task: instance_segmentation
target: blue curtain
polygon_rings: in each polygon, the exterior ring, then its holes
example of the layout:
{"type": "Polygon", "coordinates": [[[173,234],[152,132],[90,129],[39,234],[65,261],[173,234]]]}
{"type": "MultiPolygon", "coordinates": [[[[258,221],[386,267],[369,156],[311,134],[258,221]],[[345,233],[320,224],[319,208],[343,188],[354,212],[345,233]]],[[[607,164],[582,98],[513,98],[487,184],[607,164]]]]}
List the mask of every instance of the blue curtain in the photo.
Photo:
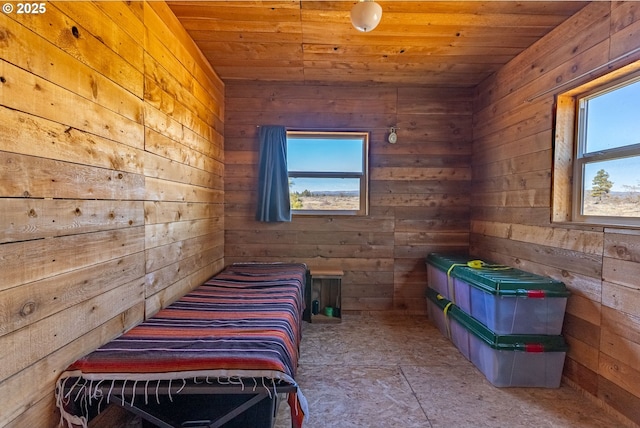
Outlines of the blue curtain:
{"type": "Polygon", "coordinates": [[[259,129],[260,147],[259,170],[258,205],[255,220],[267,222],[276,222],[291,221],[291,214],[287,162],[286,130],[284,126],[261,126],[259,129]]]}

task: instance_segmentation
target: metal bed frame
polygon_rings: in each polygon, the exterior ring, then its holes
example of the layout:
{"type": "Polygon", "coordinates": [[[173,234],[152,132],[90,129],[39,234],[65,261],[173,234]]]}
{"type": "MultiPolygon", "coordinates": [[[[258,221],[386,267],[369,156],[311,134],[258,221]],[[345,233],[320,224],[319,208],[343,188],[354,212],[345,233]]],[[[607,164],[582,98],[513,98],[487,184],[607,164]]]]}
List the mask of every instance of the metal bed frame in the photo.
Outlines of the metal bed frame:
{"type": "MultiPolygon", "coordinates": [[[[270,380],[260,378],[261,383],[249,378],[244,385],[188,381],[185,385],[182,381],[108,381],[101,385],[83,386],[73,385],[64,387],[64,396],[72,400],[72,407],[87,406],[92,416],[97,415],[107,403],[117,405],[159,428],[216,428],[228,426],[232,427],[273,428],[282,394],[295,393],[298,387],[285,383],[275,383],[270,380]],[[243,419],[233,421],[243,415],[248,416],[249,420],[243,419]]],[[[69,379],[69,384],[74,383],[69,379]]]]}

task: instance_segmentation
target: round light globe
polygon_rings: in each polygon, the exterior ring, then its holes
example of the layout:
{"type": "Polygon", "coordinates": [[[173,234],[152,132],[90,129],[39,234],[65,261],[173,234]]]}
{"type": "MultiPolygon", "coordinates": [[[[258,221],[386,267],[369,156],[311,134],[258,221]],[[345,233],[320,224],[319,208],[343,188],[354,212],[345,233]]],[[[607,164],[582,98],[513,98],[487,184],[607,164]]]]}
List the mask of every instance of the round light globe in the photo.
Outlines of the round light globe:
{"type": "Polygon", "coordinates": [[[374,1],[367,0],[361,1],[355,4],[350,13],[351,21],[354,27],[358,30],[364,32],[368,32],[376,28],[381,19],[382,13],[382,7],[374,1]]]}

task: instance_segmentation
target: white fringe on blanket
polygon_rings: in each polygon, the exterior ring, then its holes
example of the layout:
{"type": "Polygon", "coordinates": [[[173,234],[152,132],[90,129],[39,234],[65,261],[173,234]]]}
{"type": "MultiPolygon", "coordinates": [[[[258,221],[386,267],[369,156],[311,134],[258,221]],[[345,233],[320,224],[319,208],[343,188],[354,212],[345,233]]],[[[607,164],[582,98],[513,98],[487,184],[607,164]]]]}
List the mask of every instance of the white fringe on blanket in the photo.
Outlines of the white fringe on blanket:
{"type": "Polygon", "coordinates": [[[277,393],[276,380],[282,380],[297,388],[296,397],[305,416],[308,414],[308,404],[294,380],[281,372],[268,372],[271,376],[256,376],[255,371],[244,375],[209,375],[203,376],[196,374],[186,377],[187,373],[175,373],[149,374],[85,374],[79,371],[67,371],[56,381],[56,404],[61,414],[60,426],[66,426],[70,428],[88,428],[89,408],[95,405],[99,414],[103,410],[102,406],[111,403],[113,397],[115,402],[134,407],[138,383],[144,383],[144,403],[149,404],[149,396],[155,397],[156,403],[160,405],[160,396],[167,396],[172,403],[174,395],[180,394],[190,380],[196,385],[204,384],[215,385],[231,385],[240,386],[243,392],[246,388],[252,392],[256,391],[260,388],[265,390],[271,400],[277,393]],[[67,412],[68,405],[72,402],[78,403],[81,414],[77,415],[67,412]],[[105,397],[103,386],[111,383],[105,397]],[[127,384],[131,387],[130,398],[126,392],[127,384]],[[245,385],[246,380],[253,380],[253,385],[245,385]],[[266,384],[266,380],[274,380],[270,386],[266,384]],[[180,386],[176,388],[174,382],[181,382],[180,386]],[[118,382],[123,383],[114,391],[118,382]],[[148,391],[151,385],[152,392],[148,391]]]}

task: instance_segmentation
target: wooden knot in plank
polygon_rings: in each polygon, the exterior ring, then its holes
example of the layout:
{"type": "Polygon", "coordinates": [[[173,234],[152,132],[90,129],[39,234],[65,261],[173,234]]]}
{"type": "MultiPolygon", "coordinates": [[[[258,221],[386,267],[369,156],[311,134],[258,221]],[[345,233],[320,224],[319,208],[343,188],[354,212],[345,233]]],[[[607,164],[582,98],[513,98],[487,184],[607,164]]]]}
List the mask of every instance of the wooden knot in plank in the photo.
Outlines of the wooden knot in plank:
{"type": "Polygon", "coordinates": [[[35,311],[36,307],[37,306],[35,302],[31,301],[29,301],[24,304],[19,312],[21,316],[26,317],[33,313],[35,311]]]}

